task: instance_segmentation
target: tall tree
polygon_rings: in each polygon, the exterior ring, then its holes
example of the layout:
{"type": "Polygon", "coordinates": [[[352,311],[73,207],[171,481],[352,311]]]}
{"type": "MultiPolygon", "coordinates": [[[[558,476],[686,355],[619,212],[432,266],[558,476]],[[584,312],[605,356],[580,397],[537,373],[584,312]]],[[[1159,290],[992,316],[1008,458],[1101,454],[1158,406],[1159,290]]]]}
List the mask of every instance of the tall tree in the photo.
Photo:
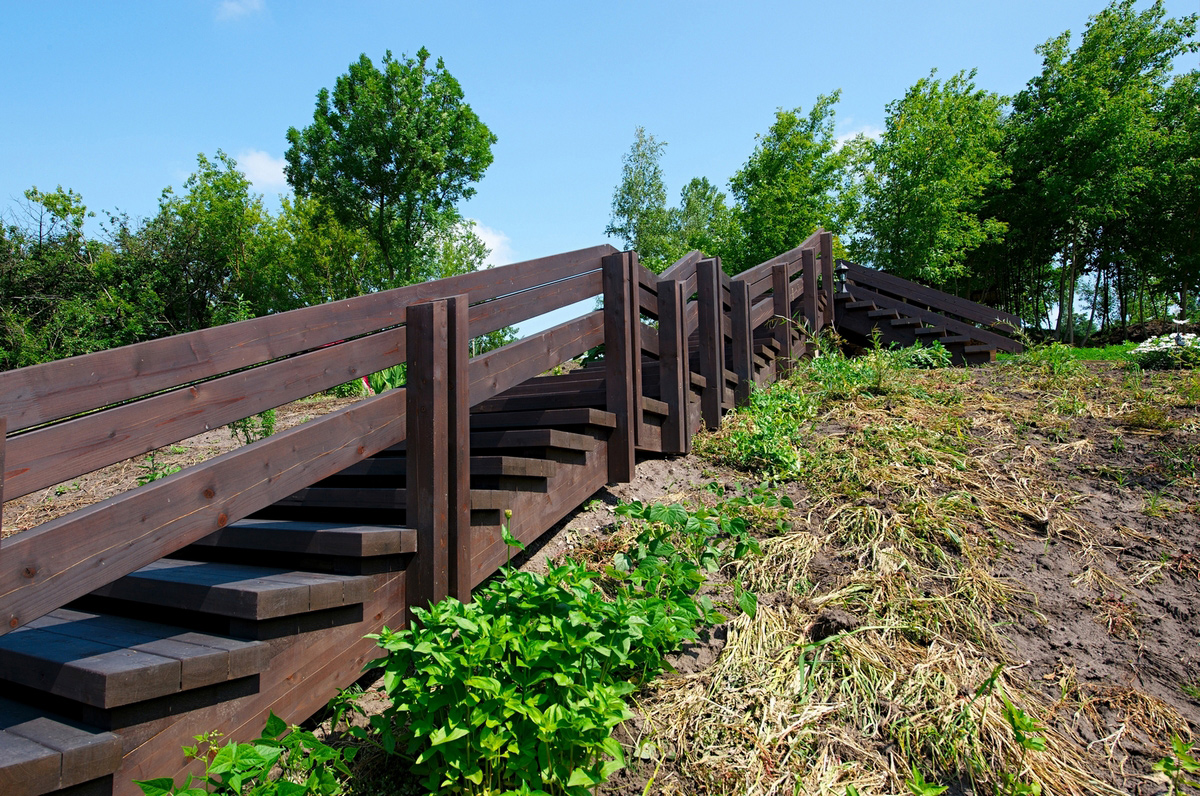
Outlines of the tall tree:
{"type": "Polygon", "coordinates": [[[1158,111],[1176,57],[1195,50],[1196,15],[1169,20],[1161,0],[1139,12],[1133,0],[1116,0],[1090,20],[1077,49],[1072,50],[1069,30],[1037,48],[1043,59],[1043,70],[1014,98],[1006,151],[1016,185],[1010,221],[1039,231],[1022,237],[1029,249],[1023,259],[1042,272],[1055,268],[1058,275],[1059,332],[1072,339],[1076,284],[1093,267],[1112,272],[1124,318],[1131,287],[1135,293],[1144,287],[1145,269],[1124,264],[1142,245],[1135,238],[1145,230],[1139,211],[1142,198],[1159,180],[1153,155],[1158,111]]]}
{"type": "Polygon", "coordinates": [[[844,224],[838,195],[845,185],[847,156],[838,146],[834,133],[836,104],[840,96],[840,90],[828,95],[821,95],[806,116],[800,109],[777,111],[775,121],[767,133],[759,138],[757,146],[744,166],[730,181],[731,191],[737,202],[736,216],[744,236],[738,258],[730,266],[739,269],[753,265],[799,244],[819,226],[841,233],[844,224]]]}
{"type": "Polygon", "coordinates": [[[673,260],[694,249],[711,256],[720,256],[724,262],[729,261],[731,254],[736,252],[740,237],[732,209],[726,204],[726,196],[706,178],[693,178],[681,191],[679,206],[669,210],[669,224],[672,250],[668,259],[673,260]]]}
{"type": "Polygon", "coordinates": [[[429,257],[428,246],[434,234],[459,220],[456,203],[475,194],[472,184],[480,180],[493,159],[491,148],[497,139],[466,102],[459,82],[447,72],[441,58],[431,68],[429,51],[422,47],[414,58],[395,59],[388,50],[379,69],[365,54],[338,78],[332,93],[323,88],[318,94],[312,123],[303,130],[289,128],[285,174],[298,196],[316,196],[332,210],[342,224],[368,232],[376,244],[392,285],[410,283],[423,277],[421,266],[429,257]]]}
{"type": "Polygon", "coordinates": [[[667,142],[660,141],[640,126],[635,130],[635,140],[623,159],[621,180],[614,191],[610,221],[604,234],[620,239],[626,248],[636,250],[645,266],[659,272],[669,264],[669,258],[672,253],[665,185],[660,161],[667,142]]]}
{"type": "Polygon", "coordinates": [[[1003,181],[1009,169],[1000,157],[1002,100],[997,94],[976,89],[973,72],[961,72],[944,81],[935,79],[936,69],[909,89],[904,97],[887,105],[886,131],[870,149],[871,168],[867,172],[864,188],[866,202],[859,228],[865,236],[860,249],[875,266],[909,278],[944,286],[966,274],[966,257],[975,247],[1001,238],[1006,224],[982,214],[981,200],[987,190],[1003,181]]]}

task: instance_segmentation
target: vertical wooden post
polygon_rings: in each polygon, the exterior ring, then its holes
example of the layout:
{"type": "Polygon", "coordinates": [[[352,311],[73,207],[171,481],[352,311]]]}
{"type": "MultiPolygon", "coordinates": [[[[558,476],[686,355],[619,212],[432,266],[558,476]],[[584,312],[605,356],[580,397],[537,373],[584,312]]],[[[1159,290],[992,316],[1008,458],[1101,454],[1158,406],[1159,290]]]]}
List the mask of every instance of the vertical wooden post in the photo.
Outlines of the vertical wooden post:
{"type": "Polygon", "coordinates": [[[624,252],[605,256],[602,261],[602,277],[604,296],[605,373],[607,410],[615,415],[616,425],[608,440],[608,479],[610,483],[629,482],[632,478],[635,464],[634,407],[634,388],[631,370],[632,360],[632,329],[630,321],[631,292],[629,258],[624,252]]]}
{"type": "Polygon", "coordinates": [[[733,280],[730,285],[731,296],[732,342],[732,368],[737,375],[738,381],[735,391],[735,404],[742,405],[748,400],[753,384],[754,375],[753,370],[752,332],[750,324],[750,299],[748,283],[742,280],[733,280]]]}
{"type": "Polygon", "coordinates": [[[823,314],[823,326],[833,326],[834,322],[835,302],[834,269],[832,232],[822,231],[819,240],[819,245],[821,261],[821,271],[822,283],[821,290],[826,302],[823,314]]]}
{"type": "Polygon", "coordinates": [[[5,417],[0,416],[0,531],[3,527],[3,514],[4,492],[5,468],[5,445],[7,421],[5,417]]]}
{"type": "Polygon", "coordinates": [[[776,363],[777,374],[781,376],[789,370],[796,357],[792,348],[792,331],[793,323],[791,305],[791,286],[788,276],[788,264],[783,263],[772,266],[773,315],[774,335],[779,347],[776,363]]]}
{"type": "Polygon", "coordinates": [[[408,524],[417,531],[417,552],[406,572],[406,595],[410,623],[414,607],[426,607],[448,596],[448,544],[449,486],[447,437],[449,432],[448,325],[447,301],[436,300],[409,306],[406,312],[407,336],[407,387],[406,497],[408,524]]]}
{"type": "Polygon", "coordinates": [[[471,572],[472,548],[470,478],[470,446],[469,305],[468,296],[464,294],[447,298],[448,430],[446,441],[448,464],[448,496],[449,594],[463,602],[470,600],[472,580],[471,572]]]}
{"type": "Polygon", "coordinates": [[[677,280],[666,280],[658,282],[658,302],[660,357],[660,398],[669,405],[669,412],[662,429],[662,448],[664,453],[687,453],[691,436],[687,432],[687,418],[690,383],[687,343],[684,333],[685,316],[682,283],[677,280]]]}
{"type": "Polygon", "coordinates": [[[721,317],[722,305],[717,261],[713,258],[699,261],[697,268],[697,291],[699,315],[699,351],[701,372],[707,383],[703,393],[701,405],[703,420],[707,428],[714,431],[720,424],[724,385],[724,350],[721,317]]]}
{"type": "Polygon", "coordinates": [[[820,321],[818,300],[817,273],[814,250],[804,248],[801,252],[803,287],[803,313],[810,341],[820,329],[819,323],[820,321]]]}
{"type": "Polygon", "coordinates": [[[642,375],[642,329],[640,296],[641,282],[638,255],[636,251],[628,252],[628,264],[630,291],[629,316],[630,334],[630,372],[633,391],[633,401],[631,422],[635,444],[644,442],[644,409],[642,399],[644,393],[642,375]]]}

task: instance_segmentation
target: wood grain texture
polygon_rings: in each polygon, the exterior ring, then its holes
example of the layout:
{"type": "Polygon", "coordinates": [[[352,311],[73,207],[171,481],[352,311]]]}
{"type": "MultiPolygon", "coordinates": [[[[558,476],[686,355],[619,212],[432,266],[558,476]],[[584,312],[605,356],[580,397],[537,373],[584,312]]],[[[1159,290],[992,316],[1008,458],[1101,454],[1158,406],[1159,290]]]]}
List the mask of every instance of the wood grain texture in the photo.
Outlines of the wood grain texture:
{"type": "Polygon", "coordinates": [[[737,385],[735,391],[735,402],[740,405],[748,400],[753,384],[752,329],[750,322],[750,308],[749,287],[747,283],[741,280],[735,280],[731,286],[732,309],[731,314],[732,331],[731,358],[732,371],[737,375],[737,385]]]}
{"type": "Polygon", "coordinates": [[[633,322],[631,309],[632,295],[628,257],[622,253],[604,258],[604,308],[603,312],[606,379],[606,408],[615,417],[616,425],[608,440],[608,481],[617,483],[631,480],[634,468],[636,439],[635,385],[632,376],[634,355],[633,322]]]}
{"type": "Polygon", "coordinates": [[[720,424],[722,396],[721,375],[724,370],[724,346],[722,336],[722,315],[720,303],[720,287],[717,261],[707,258],[697,265],[697,288],[699,312],[699,360],[700,372],[708,381],[701,400],[701,408],[705,426],[714,431],[720,424]]]}
{"type": "Polygon", "coordinates": [[[688,451],[690,437],[685,427],[688,385],[686,375],[689,371],[683,312],[684,300],[681,281],[674,279],[667,279],[660,282],[658,294],[659,308],[659,326],[660,360],[658,373],[660,398],[668,404],[669,412],[662,433],[662,452],[682,454],[688,451]]]}

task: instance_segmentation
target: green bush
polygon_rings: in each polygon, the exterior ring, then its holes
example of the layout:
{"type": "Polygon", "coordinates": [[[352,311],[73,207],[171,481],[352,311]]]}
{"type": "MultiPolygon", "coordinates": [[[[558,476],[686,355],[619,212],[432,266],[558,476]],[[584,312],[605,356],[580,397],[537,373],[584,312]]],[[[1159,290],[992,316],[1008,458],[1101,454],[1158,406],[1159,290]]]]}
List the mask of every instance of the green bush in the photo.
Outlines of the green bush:
{"type": "Polygon", "coordinates": [[[372,391],[377,395],[389,390],[404,386],[406,382],[406,363],[401,363],[375,373],[368,375],[367,380],[372,391]]]}

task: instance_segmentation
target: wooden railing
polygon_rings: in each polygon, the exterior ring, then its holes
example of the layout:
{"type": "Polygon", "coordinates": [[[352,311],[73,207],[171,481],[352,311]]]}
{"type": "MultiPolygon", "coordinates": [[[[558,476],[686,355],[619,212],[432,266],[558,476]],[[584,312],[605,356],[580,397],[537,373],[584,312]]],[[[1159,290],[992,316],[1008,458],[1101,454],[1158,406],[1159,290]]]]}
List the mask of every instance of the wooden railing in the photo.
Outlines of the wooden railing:
{"type": "MultiPolygon", "coordinates": [[[[417,554],[408,572],[410,605],[450,594],[465,598],[483,576],[470,562],[503,560],[503,549],[474,550],[469,526],[469,409],[604,344],[603,402],[617,423],[606,444],[609,481],[630,480],[638,448],[683,454],[698,423],[715,429],[723,411],[748,396],[755,377],[755,344],[773,341],[781,368],[802,355],[809,337],[834,322],[832,235],[819,230],[802,244],[731,279],[716,260],[692,251],[658,276],[641,265],[636,254],[601,246],[190,333],[0,374],[0,499],[14,499],[393,365],[408,363],[408,384],[51,521],[0,540],[0,635],[403,441],[407,447],[407,524],[417,530],[417,554]],[[472,359],[467,356],[471,339],[598,295],[604,307],[472,359]]],[[[883,292],[889,283],[859,269],[854,278],[883,292]]]]}

